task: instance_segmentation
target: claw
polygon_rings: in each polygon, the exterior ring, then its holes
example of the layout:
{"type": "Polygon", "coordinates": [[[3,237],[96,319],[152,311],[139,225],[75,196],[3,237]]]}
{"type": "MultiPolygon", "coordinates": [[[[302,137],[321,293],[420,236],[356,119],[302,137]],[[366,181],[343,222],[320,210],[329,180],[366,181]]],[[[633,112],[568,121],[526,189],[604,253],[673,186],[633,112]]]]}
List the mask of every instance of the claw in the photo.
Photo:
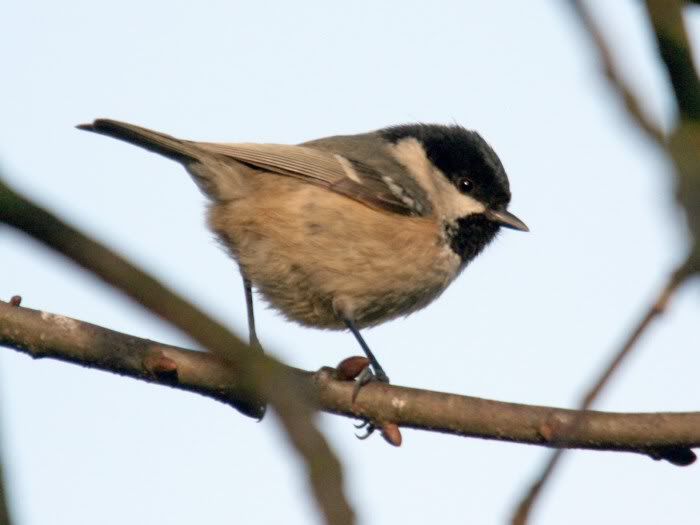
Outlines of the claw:
{"type": "Polygon", "coordinates": [[[366,429],[363,435],[356,434],[356,437],[361,440],[365,440],[366,439],[373,434],[377,427],[373,423],[368,420],[364,420],[352,426],[359,430],[362,429],[366,429]]]}
{"type": "Polygon", "coordinates": [[[359,430],[365,428],[366,429],[364,435],[356,434],[356,437],[361,440],[365,440],[371,435],[373,434],[377,427],[372,423],[368,420],[364,420],[352,426],[359,430]]]}
{"type": "Polygon", "coordinates": [[[373,434],[376,429],[376,426],[368,421],[365,422],[366,426],[366,431],[364,435],[360,435],[356,434],[356,437],[361,440],[365,440],[373,434]]]}

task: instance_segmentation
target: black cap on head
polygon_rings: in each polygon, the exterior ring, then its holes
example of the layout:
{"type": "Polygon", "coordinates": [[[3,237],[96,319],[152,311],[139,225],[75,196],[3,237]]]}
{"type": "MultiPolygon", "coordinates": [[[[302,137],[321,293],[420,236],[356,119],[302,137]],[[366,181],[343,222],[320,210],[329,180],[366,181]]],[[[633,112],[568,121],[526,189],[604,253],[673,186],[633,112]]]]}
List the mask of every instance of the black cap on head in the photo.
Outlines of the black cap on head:
{"type": "Polygon", "coordinates": [[[460,256],[465,264],[478,255],[495,236],[501,226],[527,231],[527,226],[515,216],[506,210],[511,197],[507,175],[496,153],[478,133],[457,125],[409,124],[386,128],[380,131],[383,138],[389,142],[396,143],[406,139],[414,138],[422,145],[428,158],[450,181],[460,192],[468,194],[487,206],[484,212],[457,218],[444,224],[445,234],[453,251],[460,256]]]}
{"type": "Polygon", "coordinates": [[[468,130],[458,125],[420,124],[408,124],[385,128],[379,132],[385,140],[395,143],[407,138],[415,138],[422,144],[429,159],[453,184],[457,185],[468,179],[474,185],[469,193],[478,200],[493,208],[505,209],[511,197],[507,175],[496,153],[477,132],[468,130]]]}

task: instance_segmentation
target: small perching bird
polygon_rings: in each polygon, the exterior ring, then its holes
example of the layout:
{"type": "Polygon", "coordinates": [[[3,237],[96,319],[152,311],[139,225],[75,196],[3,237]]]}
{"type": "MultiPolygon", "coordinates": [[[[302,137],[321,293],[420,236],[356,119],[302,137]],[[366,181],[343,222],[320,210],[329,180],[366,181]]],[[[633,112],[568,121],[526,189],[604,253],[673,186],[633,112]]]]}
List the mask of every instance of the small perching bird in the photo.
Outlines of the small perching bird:
{"type": "Polygon", "coordinates": [[[416,124],[396,126],[362,134],[324,138],[297,145],[259,144],[223,144],[188,141],[115,120],[99,119],[78,128],[122,139],[182,163],[211,203],[209,207],[209,225],[238,264],[244,281],[251,344],[259,345],[255,329],[251,287],[255,287],[267,301],[289,319],[307,326],[329,329],[349,329],[361,345],[378,380],[389,380],[358,330],[419,310],[437,298],[494,237],[501,226],[527,232],[526,225],[506,209],[511,197],[507,175],[496,153],[477,133],[456,125],[416,124]]]}

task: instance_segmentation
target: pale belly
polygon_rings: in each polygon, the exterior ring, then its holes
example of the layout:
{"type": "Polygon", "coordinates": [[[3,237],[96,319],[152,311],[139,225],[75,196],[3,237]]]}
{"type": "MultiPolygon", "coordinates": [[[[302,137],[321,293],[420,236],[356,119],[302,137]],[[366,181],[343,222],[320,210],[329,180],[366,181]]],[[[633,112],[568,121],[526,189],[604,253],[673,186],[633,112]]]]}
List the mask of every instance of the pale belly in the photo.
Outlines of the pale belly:
{"type": "Polygon", "coordinates": [[[346,328],[337,311],[337,305],[342,304],[358,327],[374,325],[423,308],[442,293],[460,271],[461,261],[442,241],[440,227],[429,219],[404,217],[374,210],[347,198],[313,186],[293,184],[288,186],[277,184],[275,197],[265,199],[262,206],[259,199],[242,199],[212,206],[209,223],[238,262],[243,272],[265,299],[288,318],[303,325],[329,329],[346,328]]]}

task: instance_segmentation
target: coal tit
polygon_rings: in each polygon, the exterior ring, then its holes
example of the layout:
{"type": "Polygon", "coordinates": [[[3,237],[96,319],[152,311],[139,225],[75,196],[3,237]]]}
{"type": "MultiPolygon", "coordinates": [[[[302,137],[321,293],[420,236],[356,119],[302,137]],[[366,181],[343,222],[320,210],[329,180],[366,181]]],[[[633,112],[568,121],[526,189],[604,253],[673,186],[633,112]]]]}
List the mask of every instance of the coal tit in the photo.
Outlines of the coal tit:
{"type": "Polygon", "coordinates": [[[236,143],[230,144],[187,141],[141,127],[112,120],[99,119],[78,128],[122,139],[182,163],[209,200],[208,224],[238,264],[244,282],[251,344],[259,346],[254,323],[252,288],[256,288],[269,304],[299,324],[326,329],[350,329],[364,350],[377,378],[388,382],[388,378],[358,331],[421,309],[438,297],[471,261],[492,241],[501,226],[527,232],[527,226],[507,209],[511,197],[507,175],[496,153],[479,134],[456,125],[416,124],[394,126],[367,133],[324,138],[294,145],[236,143]]]}

